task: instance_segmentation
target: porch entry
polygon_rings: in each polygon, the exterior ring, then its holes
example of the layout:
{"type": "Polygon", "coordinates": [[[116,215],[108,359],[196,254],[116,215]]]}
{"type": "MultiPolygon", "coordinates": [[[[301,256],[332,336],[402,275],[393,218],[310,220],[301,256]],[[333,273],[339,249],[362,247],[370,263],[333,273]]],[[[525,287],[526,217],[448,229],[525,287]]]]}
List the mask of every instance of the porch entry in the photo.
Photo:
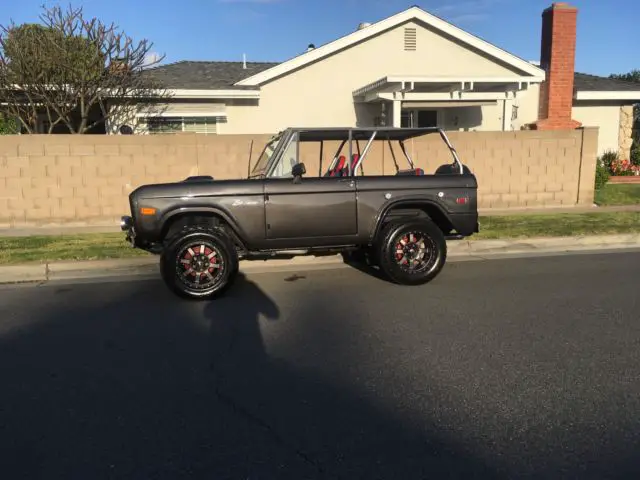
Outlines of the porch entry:
{"type": "Polygon", "coordinates": [[[406,128],[442,127],[441,122],[439,122],[439,112],[436,110],[412,109],[402,109],[401,114],[401,127],[406,128]]]}

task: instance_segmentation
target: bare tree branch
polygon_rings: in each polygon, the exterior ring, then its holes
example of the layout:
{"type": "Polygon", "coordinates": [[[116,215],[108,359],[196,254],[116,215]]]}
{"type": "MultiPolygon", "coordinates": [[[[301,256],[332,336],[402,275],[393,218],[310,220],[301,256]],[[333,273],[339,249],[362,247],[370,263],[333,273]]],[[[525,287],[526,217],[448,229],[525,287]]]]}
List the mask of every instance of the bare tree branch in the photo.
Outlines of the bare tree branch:
{"type": "Polygon", "coordinates": [[[65,10],[58,6],[48,9],[44,7],[40,25],[12,25],[0,28],[0,111],[19,118],[27,132],[36,133],[39,118],[46,118],[49,124],[48,131],[53,132],[55,126],[64,123],[71,133],[87,133],[98,125],[111,122],[133,120],[138,110],[160,111],[170,95],[164,87],[153,80],[144,70],[161,62],[164,56],[148,59],[154,45],[146,39],[136,43],[114,24],[104,24],[97,18],[84,19],[82,8],[69,7],[65,10]]]}

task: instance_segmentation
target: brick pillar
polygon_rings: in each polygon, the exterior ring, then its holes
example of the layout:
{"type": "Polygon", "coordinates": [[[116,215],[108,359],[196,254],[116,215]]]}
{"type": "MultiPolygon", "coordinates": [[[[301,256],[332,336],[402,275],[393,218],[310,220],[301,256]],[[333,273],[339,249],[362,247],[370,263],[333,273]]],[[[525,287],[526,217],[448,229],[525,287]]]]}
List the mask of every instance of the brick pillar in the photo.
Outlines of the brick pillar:
{"type": "Polygon", "coordinates": [[[542,84],[540,90],[539,113],[539,120],[534,124],[534,128],[541,130],[575,129],[581,126],[580,122],[573,120],[572,115],[577,24],[577,9],[563,2],[556,2],[542,13],[541,66],[546,71],[546,80],[542,84]]]}

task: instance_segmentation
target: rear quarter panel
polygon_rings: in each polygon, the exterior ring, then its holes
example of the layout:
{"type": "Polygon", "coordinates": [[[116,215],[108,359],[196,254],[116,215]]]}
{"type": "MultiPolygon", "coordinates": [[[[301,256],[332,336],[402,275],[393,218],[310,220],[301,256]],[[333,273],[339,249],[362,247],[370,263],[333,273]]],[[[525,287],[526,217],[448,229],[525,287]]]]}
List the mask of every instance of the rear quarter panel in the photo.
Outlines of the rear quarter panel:
{"type": "Polygon", "coordinates": [[[358,219],[358,230],[362,240],[370,240],[375,233],[377,225],[388,209],[405,202],[427,202],[437,206],[446,214],[455,225],[456,215],[477,215],[477,181],[474,175],[423,175],[421,176],[369,176],[357,177],[358,219]],[[469,197],[468,204],[459,205],[455,200],[459,197],[469,197]]]}

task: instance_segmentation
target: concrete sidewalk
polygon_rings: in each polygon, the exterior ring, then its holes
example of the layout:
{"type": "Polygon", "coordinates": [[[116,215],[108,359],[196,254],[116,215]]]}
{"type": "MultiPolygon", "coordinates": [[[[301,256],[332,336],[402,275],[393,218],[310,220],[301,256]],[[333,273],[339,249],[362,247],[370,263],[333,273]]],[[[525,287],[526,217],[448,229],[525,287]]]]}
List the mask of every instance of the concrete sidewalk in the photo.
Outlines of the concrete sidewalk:
{"type": "MultiPolygon", "coordinates": [[[[67,225],[63,224],[56,224],[28,227],[0,227],[0,237],[41,236],[98,233],[115,233],[120,232],[119,224],[115,221],[112,223],[104,222],[86,225],[76,224],[67,225]]],[[[503,209],[479,209],[480,216],[536,215],[596,213],[623,212],[640,212],[640,205],[608,206],[601,207],[594,205],[585,207],[553,207],[543,208],[503,209]]]]}
{"type": "MultiPolygon", "coordinates": [[[[453,261],[478,261],[523,256],[544,256],[550,254],[561,254],[567,252],[608,252],[613,250],[640,249],[640,234],[562,237],[503,240],[448,241],[448,260],[453,261]]],[[[150,255],[146,257],[112,260],[78,261],[67,261],[0,266],[0,283],[41,282],[56,280],[87,279],[130,276],[158,276],[158,257],[150,255]]],[[[240,269],[247,273],[256,273],[270,271],[292,271],[339,268],[345,265],[340,255],[315,257],[303,256],[290,260],[244,261],[240,262],[240,269]]]]}

